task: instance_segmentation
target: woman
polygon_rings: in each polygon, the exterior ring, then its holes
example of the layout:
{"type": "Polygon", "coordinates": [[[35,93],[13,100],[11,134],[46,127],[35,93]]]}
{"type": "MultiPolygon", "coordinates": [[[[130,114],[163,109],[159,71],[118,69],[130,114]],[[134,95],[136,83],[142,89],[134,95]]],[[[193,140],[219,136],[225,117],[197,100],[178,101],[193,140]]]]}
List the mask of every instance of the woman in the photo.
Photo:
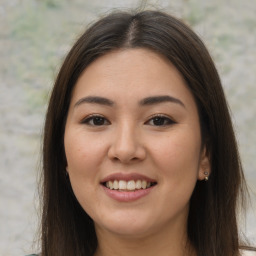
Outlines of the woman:
{"type": "Polygon", "coordinates": [[[155,11],[146,11],[132,14],[121,12],[111,14],[92,25],[77,41],[66,58],[58,75],[51,97],[46,118],[43,151],[43,210],[41,228],[41,256],[90,255],[98,256],[115,255],[236,256],[241,255],[241,248],[246,249],[238,235],[237,219],[238,199],[243,203],[246,187],[230,117],[218,74],[208,52],[198,36],[180,21],[164,13],[155,11]]]}

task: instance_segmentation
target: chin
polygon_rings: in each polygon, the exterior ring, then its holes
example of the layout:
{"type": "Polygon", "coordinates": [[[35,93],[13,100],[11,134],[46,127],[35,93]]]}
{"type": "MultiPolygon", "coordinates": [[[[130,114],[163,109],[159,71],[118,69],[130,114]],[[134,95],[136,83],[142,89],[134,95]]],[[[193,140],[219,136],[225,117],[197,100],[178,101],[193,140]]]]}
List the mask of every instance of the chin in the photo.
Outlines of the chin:
{"type": "Polygon", "coordinates": [[[109,226],[105,227],[108,231],[119,236],[135,238],[135,237],[140,238],[140,237],[144,237],[148,234],[150,234],[150,230],[151,230],[147,225],[147,227],[144,225],[131,225],[127,224],[125,225],[119,224],[121,225],[117,225],[109,226]]]}
{"type": "Polygon", "coordinates": [[[95,222],[96,233],[98,228],[98,230],[104,230],[113,234],[120,235],[118,236],[130,237],[134,238],[135,237],[144,237],[149,234],[153,232],[157,229],[154,225],[152,225],[154,221],[150,218],[145,217],[147,216],[132,215],[134,216],[129,215],[123,216],[123,215],[119,217],[117,216],[113,216],[113,218],[107,218],[104,222],[102,218],[100,222],[95,222]]]}

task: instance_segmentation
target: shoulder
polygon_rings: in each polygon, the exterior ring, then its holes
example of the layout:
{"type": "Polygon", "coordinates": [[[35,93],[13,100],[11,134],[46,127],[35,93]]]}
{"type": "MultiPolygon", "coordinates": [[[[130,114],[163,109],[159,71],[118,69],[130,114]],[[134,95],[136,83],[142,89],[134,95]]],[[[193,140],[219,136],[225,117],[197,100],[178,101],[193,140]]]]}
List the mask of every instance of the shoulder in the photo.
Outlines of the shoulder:
{"type": "Polygon", "coordinates": [[[242,250],[241,251],[241,256],[256,256],[256,251],[242,250]]]}

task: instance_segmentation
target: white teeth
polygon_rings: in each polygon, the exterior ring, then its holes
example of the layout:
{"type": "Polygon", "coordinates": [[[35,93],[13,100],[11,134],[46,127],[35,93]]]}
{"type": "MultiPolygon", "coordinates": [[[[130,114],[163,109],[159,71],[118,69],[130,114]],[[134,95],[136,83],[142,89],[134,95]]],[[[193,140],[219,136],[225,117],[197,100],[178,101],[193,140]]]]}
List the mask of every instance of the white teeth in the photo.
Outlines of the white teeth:
{"type": "Polygon", "coordinates": [[[136,183],[135,187],[137,188],[135,189],[141,189],[141,180],[137,180],[136,183]]]}
{"type": "Polygon", "coordinates": [[[111,190],[112,189],[114,188],[113,183],[112,181],[108,181],[108,186],[111,190]]]}
{"type": "Polygon", "coordinates": [[[113,183],[113,189],[119,189],[119,183],[116,179],[113,183]]]}
{"type": "Polygon", "coordinates": [[[119,189],[124,190],[126,190],[127,186],[127,182],[122,180],[120,180],[119,183],[119,189]]]}
{"type": "Polygon", "coordinates": [[[133,180],[129,181],[127,183],[127,189],[130,190],[135,190],[135,181],[133,180]]]}
{"type": "Polygon", "coordinates": [[[142,183],[142,188],[145,189],[146,189],[147,185],[147,182],[143,180],[142,183]]]}
{"type": "Polygon", "coordinates": [[[127,190],[132,191],[136,190],[149,188],[152,184],[151,182],[148,182],[144,180],[137,180],[136,182],[133,180],[126,181],[122,180],[119,181],[115,180],[113,181],[107,181],[105,185],[106,185],[107,188],[117,190],[127,190]]]}

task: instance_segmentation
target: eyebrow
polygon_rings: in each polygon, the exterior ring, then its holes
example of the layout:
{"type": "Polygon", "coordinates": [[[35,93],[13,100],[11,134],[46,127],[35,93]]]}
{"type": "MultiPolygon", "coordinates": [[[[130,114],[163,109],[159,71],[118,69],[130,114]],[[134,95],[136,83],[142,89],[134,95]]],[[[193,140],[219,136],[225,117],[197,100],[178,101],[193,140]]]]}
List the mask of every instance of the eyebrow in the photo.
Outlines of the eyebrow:
{"type": "Polygon", "coordinates": [[[113,106],[114,104],[114,102],[109,99],[103,97],[95,96],[87,96],[89,97],[84,97],[80,99],[76,102],[74,106],[76,107],[84,103],[90,103],[103,105],[108,106],[113,106]]]}
{"type": "Polygon", "coordinates": [[[184,107],[185,109],[185,104],[180,100],[174,97],[167,95],[164,95],[160,96],[156,96],[148,97],[144,99],[143,99],[138,103],[143,106],[149,105],[153,105],[161,103],[169,102],[178,104],[184,107]]]}
{"type": "MultiPolygon", "coordinates": [[[[184,103],[180,100],[174,97],[167,95],[163,95],[161,96],[153,96],[145,98],[139,101],[139,105],[143,106],[152,105],[168,102],[179,104],[185,108],[185,107],[184,103]]],[[[89,97],[84,97],[80,99],[75,103],[74,107],[76,107],[84,103],[89,103],[102,105],[109,106],[113,106],[114,104],[115,103],[111,100],[110,99],[98,96],[87,96],[89,97]]]]}

